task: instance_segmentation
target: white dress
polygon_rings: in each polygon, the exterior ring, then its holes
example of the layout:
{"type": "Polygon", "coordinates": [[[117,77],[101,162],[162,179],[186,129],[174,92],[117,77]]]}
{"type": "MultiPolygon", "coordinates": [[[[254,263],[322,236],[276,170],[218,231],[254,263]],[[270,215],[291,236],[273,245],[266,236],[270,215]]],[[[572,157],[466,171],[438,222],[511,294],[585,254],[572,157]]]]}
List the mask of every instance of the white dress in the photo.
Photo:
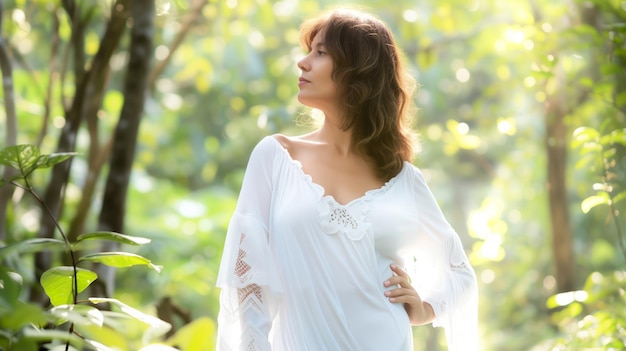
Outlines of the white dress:
{"type": "Polygon", "coordinates": [[[400,172],[382,187],[371,191],[345,205],[324,194],[324,189],[312,180],[274,137],[267,136],[256,146],[250,157],[236,209],[229,226],[217,282],[221,289],[217,350],[334,351],[413,351],[411,328],[407,314],[401,304],[391,304],[384,295],[383,281],[393,276],[389,266],[393,263],[410,271],[413,283],[420,296],[433,307],[436,317],[433,325],[445,327],[449,351],[477,351],[477,291],[475,274],[463,250],[459,237],[446,220],[427,186],[419,169],[406,161],[400,172]]]}

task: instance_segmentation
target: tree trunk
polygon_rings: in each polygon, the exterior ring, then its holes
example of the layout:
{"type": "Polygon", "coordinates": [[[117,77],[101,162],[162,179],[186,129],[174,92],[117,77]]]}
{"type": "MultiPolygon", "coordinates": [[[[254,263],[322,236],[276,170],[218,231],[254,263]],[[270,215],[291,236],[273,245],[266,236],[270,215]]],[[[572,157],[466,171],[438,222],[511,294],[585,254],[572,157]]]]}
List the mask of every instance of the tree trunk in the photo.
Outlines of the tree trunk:
{"type": "MultiPolygon", "coordinates": [[[[552,247],[555,278],[558,292],[576,290],[575,259],[573,237],[568,207],[567,180],[567,161],[568,137],[570,133],[565,120],[566,116],[587,101],[590,93],[589,89],[572,89],[563,71],[557,66],[555,70],[555,78],[560,86],[553,95],[549,96],[545,104],[545,140],[547,171],[547,186],[551,219],[552,247]]],[[[600,29],[598,8],[594,6],[583,6],[579,9],[582,23],[595,28],[600,29]]],[[[593,82],[597,80],[600,75],[599,64],[591,64],[586,69],[593,82]]]]}
{"type": "Polygon", "coordinates": [[[575,290],[574,256],[572,234],[569,218],[566,171],[567,163],[567,128],[564,121],[565,111],[561,98],[558,94],[551,97],[546,104],[545,129],[546,130],[545,143],[547,159],[547,186],[551,219],[552,244],[556,284],[559,292],[575,290]]]}
{"type": "MultiPolygon", "coordinates": [[[[104,77],[108,71],[109,62],[118,45],[126,26],[126,22],[129,15],[128,6],[129,0],[117,0],[112,9],[112,14],[99,48],[92,62],[90,70],[83,74],[75,73],[77,78],[76,90],[72,105],[66,115],[66,122],[59,136],[56,152],[74,152],[79,127],[85,118],[87,111],[95,104],[101,105],[101,93],[105,88],[105,81],[104,77]]],[[[44,203],[49,207],[56,219],[42,215],[38,237],[43,238],[54,237],[55,227],[54,221],[62,215],[64,194],[72,163],[71,159],[55,165],[52,169],[51,177],[43,198],[44,203]]],[[[83,28],[87,25],[78,16],[79,12],[74,1],[64,0],[63,4],[72,19],[72,40],[76,57],[82,55],[82,44],[83,28]]],[[[37,279],[50,267],[52,260],[51,252],[38,252],[35,256],[35,272],[37,279]]],[[[34,285],[30,300],[44,302],[45,298],[38,286],[34,285]]],[[[76,66],[75,71],[83,68],[76,66]]]]}
{"type": "MultiPolygon", "coordinates": [[[[132,29],[128,70],[127,70],[123,94],[125,98],[119,121],[116,127],[112,148],[109,172],[104,192],[102,206],[98,224],[99,230],[123,232],[126,206],[126,199],[131,170],[134,159],[138,132],[146,96],[149,71],[152,53],[152,44],[155,8],[154,0],[133,0],[132,6],[133,25],[132,29]]],[[[114,270],[107,266],[99,265],[96,269],[101,284],[96,286],[105,290],[97,293],[107,296],[111,296],[114,289],[114,270]]],[[[117,246],[114,242],[103,247],[103,251],[116,250],[117,246]]]]}
{"type": "MultiPolygon", "coordinates": [[[[0,33],[0,67],[2,74],[2,83],[4,102],[6,117],[6,141],[5,146],[15,145],[17,140],[17,124],[14,95],[14,91],[12,73],[12,68],[5,41],[1,32],[0,33]]],[[[6,231],[6,222],[8,205],[14,190],[12,186],[8,185],[0,187],[0,242],[4,242],[7,236],[6,231]]],[[[5,166],[2,175],[3,179],[7,179],[18,173],[17,170],[5,166]]],[[[0,2],[0,31],[1,31],[3,23],[2,19],[4,10],[3,2],[0,2]]]]}

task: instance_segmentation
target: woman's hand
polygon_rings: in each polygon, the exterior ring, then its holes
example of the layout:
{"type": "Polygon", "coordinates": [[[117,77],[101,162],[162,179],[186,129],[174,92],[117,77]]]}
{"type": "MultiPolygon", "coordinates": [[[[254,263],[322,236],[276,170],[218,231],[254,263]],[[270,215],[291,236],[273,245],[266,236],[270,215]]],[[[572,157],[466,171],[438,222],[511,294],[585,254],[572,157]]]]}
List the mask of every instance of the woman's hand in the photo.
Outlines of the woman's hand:
{"type": "Polygon", "coordinates": [[[402,269],[393,264],[390,266],[394,275],[383,283],[385,287],[395,286],[396,284],[397,288],[385,291],[385,296],[388,297],[390,302],[395,303],[402,303],[409,317],[410,323],[413,325],[423,325],[431,322],[435,317],[434,312],[430,304],[423,302],[416,290],[412,287],[408,274],[402,269]]]}

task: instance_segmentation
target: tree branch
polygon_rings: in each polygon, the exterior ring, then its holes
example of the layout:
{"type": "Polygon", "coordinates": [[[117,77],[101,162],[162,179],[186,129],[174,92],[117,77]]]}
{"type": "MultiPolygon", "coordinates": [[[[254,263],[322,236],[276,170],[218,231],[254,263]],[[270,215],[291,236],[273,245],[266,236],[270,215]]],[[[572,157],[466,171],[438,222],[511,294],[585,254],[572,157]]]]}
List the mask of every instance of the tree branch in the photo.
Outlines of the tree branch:
{"type": "Polygon", "coordinates": [[[175,52],[183,41],[193,24],[200,15],[202,9],[208,2],[208,0],[197,0],[193,5],[185,20],[184,20],[181,28],[172,42],[167,55],[163,60],[157,62],[149,77],[148,84],[150,90],[153,91],[156,80],[163,72],[171,60],[175,52]]]}

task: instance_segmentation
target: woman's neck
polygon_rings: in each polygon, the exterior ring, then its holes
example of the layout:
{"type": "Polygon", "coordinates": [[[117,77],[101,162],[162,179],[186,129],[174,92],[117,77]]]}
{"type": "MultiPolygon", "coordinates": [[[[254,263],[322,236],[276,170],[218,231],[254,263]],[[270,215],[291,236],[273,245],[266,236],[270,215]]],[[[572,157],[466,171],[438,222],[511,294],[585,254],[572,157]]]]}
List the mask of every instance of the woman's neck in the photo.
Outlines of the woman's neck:
{"type": "Polygon", "coordinates": [[[328,117],[326,114],[322,125],[315,133],[315,138],[319,141],[327,144],[340,155],[346,156],[353,153],[352,145],[351,130],[343,130],[341,121],[337,118],[328,117]]]}

